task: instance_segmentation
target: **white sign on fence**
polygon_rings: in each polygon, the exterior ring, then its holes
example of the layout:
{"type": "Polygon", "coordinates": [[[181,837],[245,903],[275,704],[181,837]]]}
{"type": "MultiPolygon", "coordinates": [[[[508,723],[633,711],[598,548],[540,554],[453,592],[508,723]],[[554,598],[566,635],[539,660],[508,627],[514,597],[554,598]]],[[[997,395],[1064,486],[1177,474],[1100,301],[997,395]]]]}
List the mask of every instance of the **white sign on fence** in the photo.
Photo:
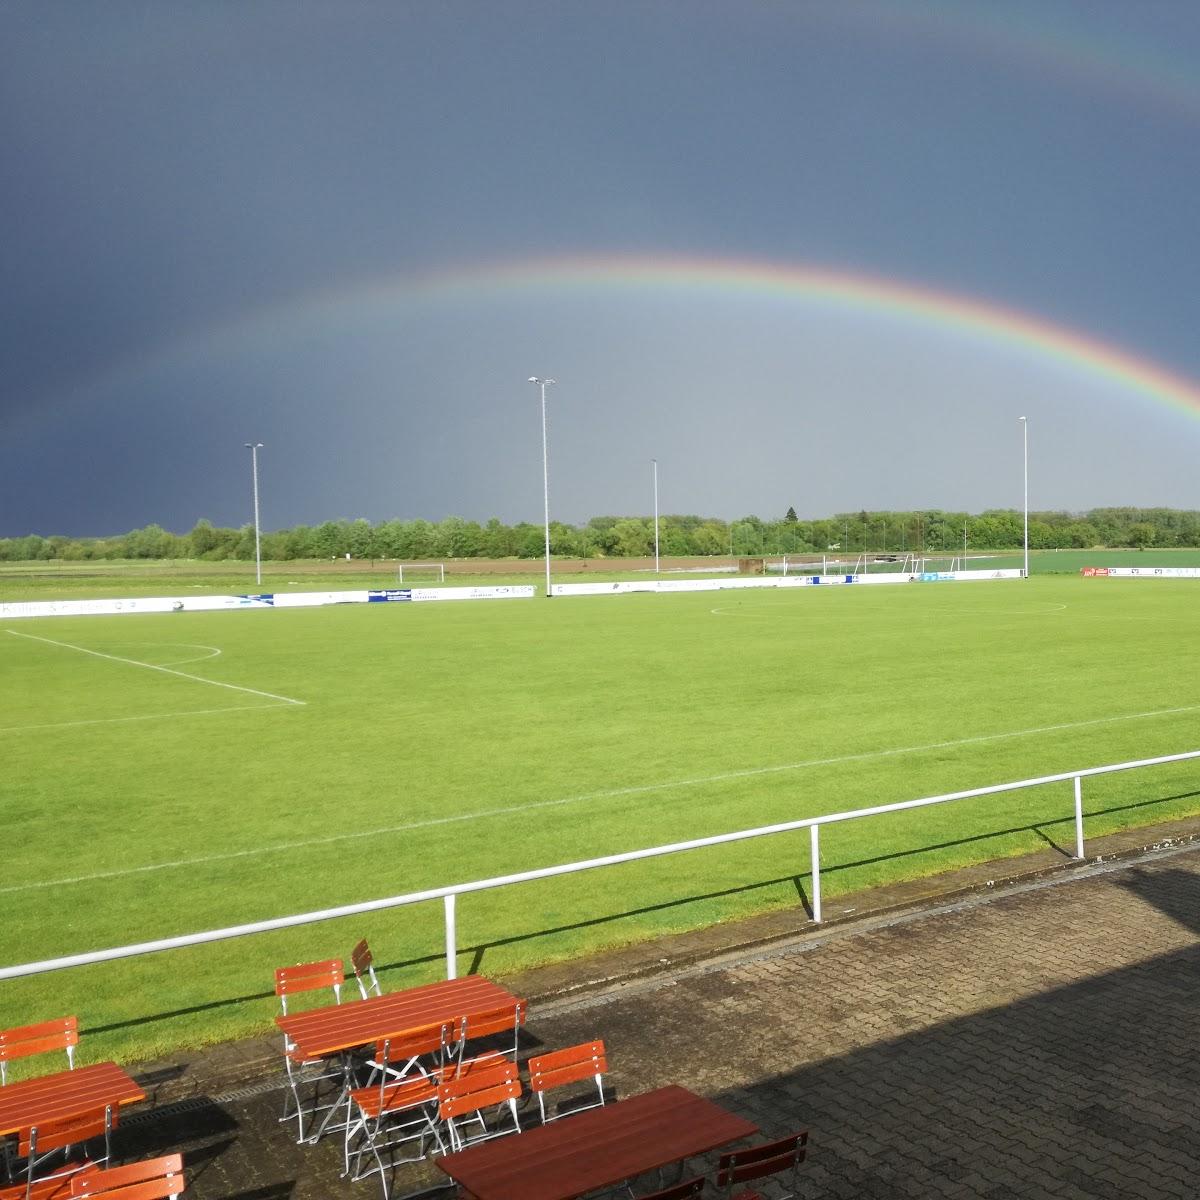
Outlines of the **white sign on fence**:
{"type": "Polygon", "coordinates": [[[532,598],[536,589],[531,585],[452,588],[408,588],[260,594],[16,602],[0,603],[0,619],[64,616],[213,611],[219,610],[308,607],[348,604],[532,598]]]}
{"type": "Polygon", "coordinates": [[[666,580],[650,579],[602,583],[552,584],[552,596],[606,595],[614,594],[700,592],[754,588],[786,589],[803,587],[981,581],[1022,578],[1021,569],[907,573],[896,572],[841,575],[801,575],[777,577],[727,578],[696,580],[666,580]]]}
{"type": "Polygon", "coordinates": [[[1126,577],[1149,578],[1200,578],[1200,567],[1086,567],[1081,569],[1081,574],[1086,577],[1126,577]]]}

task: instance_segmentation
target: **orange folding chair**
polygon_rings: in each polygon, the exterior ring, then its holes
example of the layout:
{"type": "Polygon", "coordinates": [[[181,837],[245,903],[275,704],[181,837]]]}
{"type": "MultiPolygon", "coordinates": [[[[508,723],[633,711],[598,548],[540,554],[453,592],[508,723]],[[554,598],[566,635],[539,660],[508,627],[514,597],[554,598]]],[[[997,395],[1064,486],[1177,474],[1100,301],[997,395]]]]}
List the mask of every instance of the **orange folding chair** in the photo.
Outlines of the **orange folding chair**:
{"type": "Polygon", "coordinates": [[[390,1168],[400,1162],[417,1161],[425,1156],[427,1141],[443,1153],[447,1147],[440,1134],[438,1117],[439,1087],[450,1078],[453,1067],[445,1065],[431,1074],[421,1073],[398,1079],[382,1073],[378,1083],[353,1090],[350,1094],[351,1115],[347,1122],[343,1176],[358,1181],[376,1172],[380,1173],[385,1199],[388,1195],[388,1176],[390,1168]],[[420,1143],[416,1153],[408,1157],[396,1157],[394,1148],[410,1140],[420,1143]],[[368,1153],[374,1157],[374,1165],[364,1169],[363,1161],[368,1153]],[[387,1164],[384,1159],[384,1151],[389,1152],[387,1164]]]}
{"type": "Polygon", "coordinates": [[[527,1064],[531,1090],[537,1098],[542,1123],[546,1124],[561,1117],[603,1105],[605,1101],[602,1077],[608,1070],[604,1042],[598,1040],[530,1058],[527,1064]],[[596,1099],[589,1099],[588,1095],[570,1098],[552,1115],[548,1115],[545,1100],[545,1092],[584,1081],[595,1082],[596,1099]]]}
{"type": "Polygon", "coordinates": [[[453,1076],[437,1087],[438,1115],[446,1130],[452,1151],[510,1132],[521,1132],[516,1103],[522,1091],[516,1064],[499,1053],[458,1063],[453,1076]],[[502,1122],[489,1126],[484,1112],[492,1107],[501,1117],[507,1107],[512,1125],[511,1131],[502,1122]],[[473,1128],[464,1130],[462,1122],[470,1122],[473,1128]]]}
{"type": "Polygon", "coordinates": [[[367,1082],[372,1084],[379,1073],[394,1079],[400,1079],[414,1072],[427,1075],[447,1062],[450,1051],[452,1026],[448,1023],[435,1023],[375,1043],[373,1051],[366,1064],[370,1070],[367,1082]]]}
{"type": "Polygon", "coordinates": [[[24,1195],[31,1200],[37,1191],[51,1190],[50,1185],[64,1180],[84,1170],[109,1161],[111,1152],[111,1132],[117,1123],[117,1111],[112,1105],[102,1105],[83,1113],[60,1119],[48,1120],[19,1132],[17,1140],[17,1158],[26,1160],[24,1195]],[[102,1136],[104,1140],[104,1153],[101,1159],[71,1163],[72,1150],[102,1136]],[[38,1174],[39,1167],[57,1153],[62,1153],[65,1161],[61,1168],[47,1174],[38,1174]]]}
{"type": "MultiPolygon", "coordinates": [[[[433,1101],[436,1102],[436,1084],[449,1077],[452,1068],[439,1065],[446,1048],[449,1027],[444,1024],[433,1024],[375,1044],[373,1056],[367,1061],[371,1071],[366,1085],[351,1090],[347,1096],[347,1115],[345,1125],[345,1176],[351,1173],[351,1156],[360,1161],[367,1148],[366,1143],[378,1141],[385,1118],[400,1108],[416,1107],[417,1102],[408,1105],[409,1090],[392,1091],[398,1083],[414,1079],[433,1081],[433,1101]],[[352,1151],[352,1142],[357,1138],[360,1144],[357,1150],[352,1151]]],[[[361,1179],[371,1171],[360,1174],[355,1166],[354,1179],[361,1179]]]]}
{"type": "Polygon", "coordinates": [[[65,1050],[68,1069],[74,1069],[74,1049],[78,1042],[78,1022],[76,1017],[70,1016],[32,1025],[0,1030],[0,1087],[8,1083],[8,1063],[14,1060],[57,1050],[65,1050]]]}
{"type": "Polygon", "coordinates": [[[83,1173],[72,1179],[71,1198],[94,1197],[104,1200],[163,1200],[181,1194],[185,1188],[182,1159],[180,1153],[114,1168],[83,1173]]]}
{"type": "Polygon", "coordinates": [[[450,1055],[462,1063],[468,1042],[475,1041],[498,1034],[512,1033],[512,1050],[503,1052],[514,1064],[518,1055],[520,1027],[525,1023],[527,1002],[519,999],[515,1005],[506,1005],[463,1018],[459,1026],[456,1042],[450,1048],[450,1055]]]}
{"type": "MultiPolygon", "coordinates": [[[[326,1059],[304,1060],[285,1034],[283,1058],[290,1094],[285,1093],[283,1113],[279,1119],[283,1123],[294,1117],[297,1121],[297,1143],[305,1142],[304,1125],[305,1110],[299,1094],[300,1084],[312,1084],[314,1089],[313,1117],[332,1106],[321,1107],[317,1103],[320,1086],[325,1080],[338,1080],[339,1087],[344,1074],[340,1069],[329,1071],[326,1059]]],[[[280,1001],[282,1013],[287,1016],[289,996],[331,988],[336,1003],[340,1003],[344,973],[343,960],[335,959],[277,968],[275,972],[275,992],[280,1001]]]]}
{"type": "Polygon", "coordinates": [[[351,959],[356,981],[360,991],[362,999],[367,999],[369,994],[373,992],[377,996],[381,994],[381,989],[373,967],[373,956],[366,939],[362,939],[353,947],[351,959]]]}
{"type": "MultiPolygon", "coordinates": [[[[774,1175],[789,1176],[788,1182],[792,1189],[798,1187],[799,1165],[805,1161],[808,1132],[803,1131],[788,1137],[743,1150],[727,1152],[719,1158],[715,1184],[724,1190],[725,1197],[732,1197],[734,1185],[774,1175]]],[[[763,1194],[752,1188],[738,1193],[734,1200],[765,1200],[763,1194]]],[[[781,1193],[781,1200],[796,1196],[795,1189],[781,1193]]]]}

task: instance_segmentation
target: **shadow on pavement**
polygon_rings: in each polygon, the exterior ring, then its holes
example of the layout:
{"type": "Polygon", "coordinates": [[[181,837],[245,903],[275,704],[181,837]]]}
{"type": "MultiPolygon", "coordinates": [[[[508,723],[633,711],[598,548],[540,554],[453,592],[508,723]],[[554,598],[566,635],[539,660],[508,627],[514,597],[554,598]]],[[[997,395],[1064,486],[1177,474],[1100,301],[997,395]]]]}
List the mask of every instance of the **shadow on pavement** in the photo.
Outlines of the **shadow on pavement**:
{"type": "Polygon", "coordinates": [[[1146,870],[1141,868],[1133,868],[1117,881],[1120,886],[1191,931],[1200,934],[1200,878],[1185,870],[1175,869],[1146,870]]]}
{"type": "MultiPolygon", "coordinates": [[[[1143,1200],[1193,1195],[1200,1162],[1200,1059],[1194,1051],[1200,976],[1200,950],[1188,949],[1086,981],[807,1065],[720,1098],[763,1126],[764,1134],[781,1136],[803,1126],[811,1129],[810,1155],[801,1197],[985,1197],[989,1200],[1061,1197],[1136,1197],[1143,1200]]],[[[1188,875],[1183,897],[1168,880],[1169,905],[1193,903],[1200,894],[1200,881],[1188,875]]]]}

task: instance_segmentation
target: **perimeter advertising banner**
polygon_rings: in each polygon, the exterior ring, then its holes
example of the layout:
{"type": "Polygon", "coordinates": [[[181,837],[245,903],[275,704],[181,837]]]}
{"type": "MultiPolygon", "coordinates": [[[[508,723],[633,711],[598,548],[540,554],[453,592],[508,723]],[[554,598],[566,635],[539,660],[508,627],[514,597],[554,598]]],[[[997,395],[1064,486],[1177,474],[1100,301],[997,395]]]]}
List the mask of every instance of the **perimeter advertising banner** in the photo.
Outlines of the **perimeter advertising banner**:
{"type": "Polygon", "coordinates": [[[1081,569],[1081,574],[1086,577],[1187,578],[1200,578],[1200,567],[1085,567],[1081,569]]]}
{"type": "Polygon", "coordinates": [[[612,594],[702,592],[755,588],[786,589],[818,586],[877,585],[941,582],[959,582],[1018,579],[1023,575],[1019,568],[988,571],[929,572],[918,574],[887,573],[852,575],[803,576],[694,580],[662,580],[652,579],[603,583],[553,584],[552,596],[614,595],[612,594]]]}
{"type": "Polygon", "coordinates": [[[483,587],[361,590],[233,595],[14,602],[0,603],[0,619],[138,613],[196,612],[241,609],[286,608],[388,602],[427,602],[447,600],[476,600],[532,598],[536,589],[531,585],[483,587]]]}

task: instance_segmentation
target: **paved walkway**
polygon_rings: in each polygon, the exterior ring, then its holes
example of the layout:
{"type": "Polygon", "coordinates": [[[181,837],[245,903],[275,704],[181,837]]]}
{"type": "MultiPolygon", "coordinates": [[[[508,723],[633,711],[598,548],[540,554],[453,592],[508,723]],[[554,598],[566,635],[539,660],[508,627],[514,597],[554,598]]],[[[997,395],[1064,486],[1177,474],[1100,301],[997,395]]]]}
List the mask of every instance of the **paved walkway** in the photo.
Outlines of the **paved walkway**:
{"type": "MultiPolygon", "coordinates": [[[[753,1119],[770,1135],[808,1127],[812,1138],[802,1197],[1023,1197],[1191,1197],[1200,1166],[1200,849],[1185,846],[1129,862],[1083,867],[912,911],[879,915],[756,949],[744,949],[572,996],[534,1001],[527,1048],[564,1046],[600,1035],[607,1041],[616,1093],[627,1095],[669,1082],[682,1083],[753,1119]]],[[[349,1185],[338,1178],[340,1148],[334,1138],[316,1147],[296,1147],[275,1118],[283,1095],[259,1076],[237,1090],[215,1075],[211,1091],[123,1124],[120,1152],[130,1156],[184,1149],[194,1200],[315,1200],[331,1196],[378,1197],[378,1181],[349,1185]]],[[[435,1169],[415,1168],[395,1181],[399,1194],[443,1178],[435,1169]]],[[[254,1075],[266,1047],[245,1045],[241,1072],[254,1075]]],[[[174,1068],[160,1068],[166,1098],[174,1068]]]]}

